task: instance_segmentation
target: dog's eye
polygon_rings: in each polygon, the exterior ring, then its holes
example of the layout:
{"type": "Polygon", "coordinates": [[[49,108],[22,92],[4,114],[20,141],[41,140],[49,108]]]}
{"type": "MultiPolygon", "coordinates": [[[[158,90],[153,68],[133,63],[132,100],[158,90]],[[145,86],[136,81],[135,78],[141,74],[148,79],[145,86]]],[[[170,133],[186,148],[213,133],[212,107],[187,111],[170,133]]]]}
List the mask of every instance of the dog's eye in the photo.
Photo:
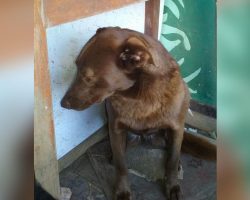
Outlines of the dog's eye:
{"type": "Polygon", "coordinates": [[[89,84],[93,82],[94,81],[94,77],[87,76],[80,74],[79,77],[81,80],[87,84],[89,84]]]}
{"type": "Polygon", "coordinates": [[[81,73],[79,75],[80,79],[86,83],[90,83],[94,82],[95,78],[94,73],[92,69],[88,69],[81,71],[81,73]]]}
{"type": "Polygon", "coordinates": [[[85,76],[84,81],[90,83],[92,80],[93,82],[93,77],[86,77],[85,76]]]}
{"type": "Polygon", "coordinates": [[[94,81],[94,77],[84,77],[82,80],[86,83],[92,83],[94,81]]]}

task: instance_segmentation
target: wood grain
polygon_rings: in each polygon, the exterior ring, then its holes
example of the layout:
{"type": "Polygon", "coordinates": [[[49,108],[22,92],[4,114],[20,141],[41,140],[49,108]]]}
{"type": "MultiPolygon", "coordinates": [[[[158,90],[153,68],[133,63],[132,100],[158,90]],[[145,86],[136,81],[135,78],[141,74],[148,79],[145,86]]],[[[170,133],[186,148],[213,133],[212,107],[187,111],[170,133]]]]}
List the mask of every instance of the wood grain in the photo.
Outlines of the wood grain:
{"type": "Polygon", "coordinates": [[[44,26],[42,21],[43,11],[41,8],[41,0],[35,0],[34,5],[34,40],[35,38],[34,44],[35,56],[34,54],[35,70],[34,72],[35,78],[34,94],[35,98],[34,121],[34,163],[35,173],[36,179],[46,191],[50,193],[54,198],[59,199],[60,193],[59,182],[58,163],[56,157],[56,153],[54,135],[54,130],[52,112],[52,101],[51,96],[49,72],[48,61],[46,35],[46,30],[44,26]]]}
{"type": "Polygon", "coordinates": [[[192,111],[193,116],[191,116],[188,112],[186,118],[186,123],[194,127],[207,132],[209,133],[214,132],[216,132],[216,119],[200,113],[198,112],[192,111]]]}
{"type": "Polygon", "coordinates": [[[146,2],[145,7],[145,29],[144,33],[153,37],[156,39],[158,38],[159,21],[160,7],[160,0],[150,0],[146,2]]]}
{"type": "Polygon", "coordinates": [[[64,23],[91,16],[104,12],[109,11],[123,7],[131,4],[134,3],[144,1],[142,0],[44,0],[43,3],[44,8],[45,12],[44,22],[46,25],[46,27],[50,27],[56,25],[64,23]]]}

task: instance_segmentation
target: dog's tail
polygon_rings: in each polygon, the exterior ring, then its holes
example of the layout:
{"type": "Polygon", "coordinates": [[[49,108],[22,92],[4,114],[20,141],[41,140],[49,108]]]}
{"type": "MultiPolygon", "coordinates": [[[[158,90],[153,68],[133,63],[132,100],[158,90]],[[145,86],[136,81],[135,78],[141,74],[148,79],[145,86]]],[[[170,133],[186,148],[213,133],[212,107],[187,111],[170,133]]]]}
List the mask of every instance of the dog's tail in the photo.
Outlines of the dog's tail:
{"type": "Polygon", "coordinates": [[[216,160],[216,146],[215,142],[211,141],[203,136],[196,135],[189,133],[188,134],[185,130],[184,135],[184,137],[182,147],[182,152],[190,154],[196,157],[198,157],[207,160],[216,160]]]}

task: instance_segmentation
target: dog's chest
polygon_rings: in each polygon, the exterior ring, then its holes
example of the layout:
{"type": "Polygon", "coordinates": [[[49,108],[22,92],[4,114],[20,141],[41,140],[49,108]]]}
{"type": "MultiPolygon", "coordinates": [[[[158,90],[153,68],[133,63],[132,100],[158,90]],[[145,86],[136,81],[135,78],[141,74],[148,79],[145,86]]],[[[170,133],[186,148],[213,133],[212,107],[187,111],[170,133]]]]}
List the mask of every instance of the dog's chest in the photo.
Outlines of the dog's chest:
{"type": "Polygon", "coordinates": [[[120,99],[118,100],[120,101],[116,100],[111,101],[113,107],[117,114],[117,117],[120,123],[128,129],[134,132],[142,133],[143,132],[152,132],[158,129],[159,129],[166,124],[167,118],[167,113],[166,107],[161,104],[161,102],[157,102],[153,104],[146,104],[142,102],[131,101],[120,99]]]}

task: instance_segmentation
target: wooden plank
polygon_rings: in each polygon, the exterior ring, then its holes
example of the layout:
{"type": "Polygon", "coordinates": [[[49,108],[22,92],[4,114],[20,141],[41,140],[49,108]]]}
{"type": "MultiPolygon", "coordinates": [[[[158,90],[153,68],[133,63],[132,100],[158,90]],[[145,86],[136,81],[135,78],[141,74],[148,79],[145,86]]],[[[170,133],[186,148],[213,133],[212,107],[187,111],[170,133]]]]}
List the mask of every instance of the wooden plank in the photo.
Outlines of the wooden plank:
{"type": "Polygon", "coordinates": [[[68,22],[87,17],[95,15],[104,12],[109,11],[123,7],[133,3],[140,2],[144,0],[88,0],[43,0],[43,4],[45,12],[44,18],[44,22],[46,25],[46,27],[50,27],[56,25],[68,22]]]}
{"type": "Polygon", "coordinates": [[[157,39],[158,39],[159,20],[160,8],[160,0],[150,0],[146,2],[145,7],[145,29],[144,33],[153,37],[157,39]]]}
{"type": "Polygon", "coordinates": [[[216,119],[202,114],[194,111],[192,111],[193,116],[189,113],[187,113],[186,119],[186,123],[194,127],[207,132],[210,133],[215,132],[216,130],[216,119]]]}
{"type": "Polygon", "coordinates": [[[35,96],[34,123],[34,164],[36,180],[40,183],[43,188],[51,194],[54,198],[59,199],[60,193],[59,181],[58,164],[56,157],[56,153],[54,135],[54,130],[52,114],[52,109],[50,83],[48,64],[46,33],[45,27],[43,25],[42,21],[42,17],[41,0],[36,0],[34,3],[34,33],[35,31],[34,37],[35,41],[34,44],[35,56],[34,54],[35,69],[34,73],[35,77],[35,83],[34,88],[35,96]]]}
{"type": "Polygon", "coordinates": [[[217,145],[216,140],[210,138],[202,135],[200,134],[190,132],[186,130],[185,129],[184,136],[184,137],[181,150],[183,152],[194,156],[205,160],[209,160],[211,161],[216,160],[217,150],[217,145]]]}
{"type": "Polygon", "coordinates": [[[104,139],[104,138],[108,136],[108,133],[107,124],[106,124],[102,127],[92,135],[68,153],[66,155],[59,159],[59,170],[60,172],[64,169],[66,168],[81,156],[92,146],[97,143],[104,139]]]}

